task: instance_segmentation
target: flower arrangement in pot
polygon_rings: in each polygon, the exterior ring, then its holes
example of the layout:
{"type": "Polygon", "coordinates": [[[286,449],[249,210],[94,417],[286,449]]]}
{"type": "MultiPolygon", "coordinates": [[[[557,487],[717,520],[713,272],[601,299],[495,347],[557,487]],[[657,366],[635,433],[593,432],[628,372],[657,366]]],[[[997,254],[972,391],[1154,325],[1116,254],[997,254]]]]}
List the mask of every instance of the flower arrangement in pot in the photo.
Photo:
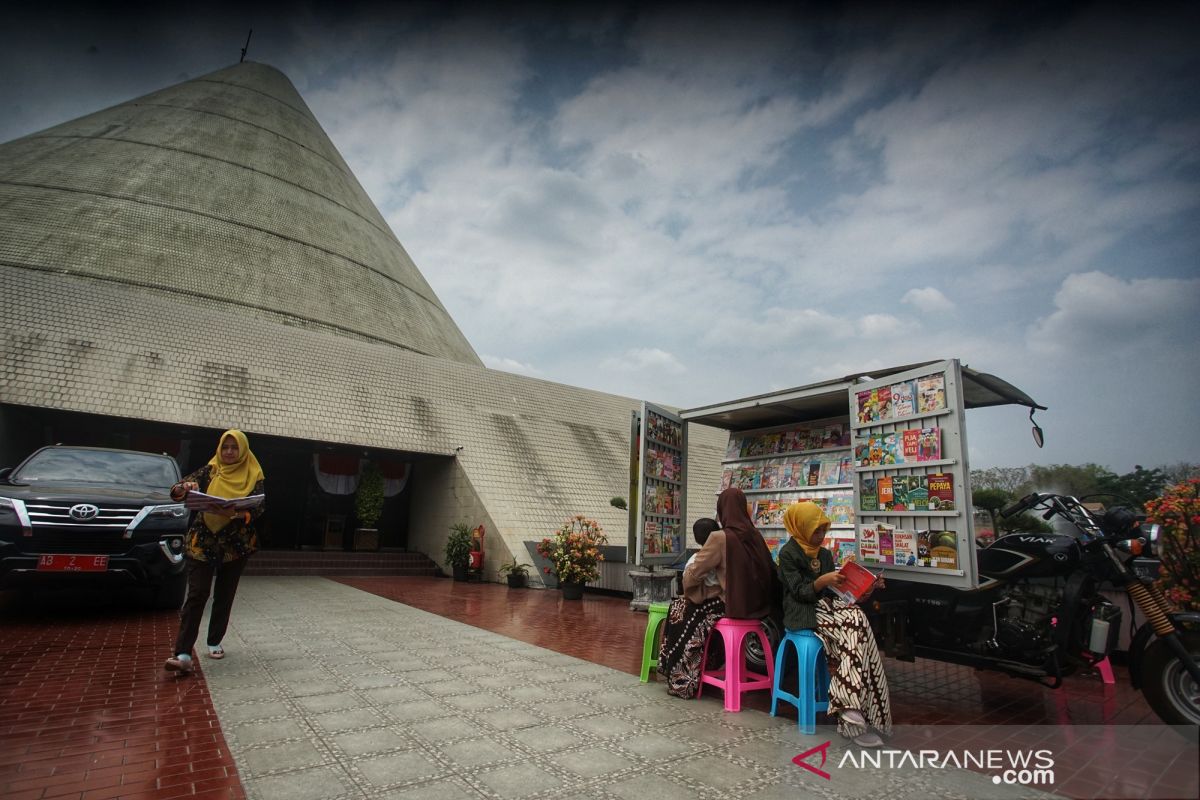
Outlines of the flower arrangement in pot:
{"type": "Polygon", "coordinates": [[[450,527],[451,532],[445,546],[445,553],[446,565],[451,568],[455,580],[465,581],[470,560],[472,541],[471,529],[464,523],[456,523],[450,527]]]}
{"type": "Polygon", "coordinates": [[[1182,611],[1200,611],[1200,519],[1200,478],[1191,478],[1166,489],[1162,497],[1150,500],[1145,506],[1148,522],[1157,523],[1161,526],[1158,550],[1161,558],[1160,577],[1156,583],[1168,600],[1182,611]]]}
{"type": "Polygon", "coordinates": [[[518,563],[514,557],[512,560],[501,565],[499,569],[499,574],[505,576],[509,587],[512,588],[524,588],[526,585],[530,565],[518,563]]]}
{"type": "Polygon", "coordinates": [[[564,599],[579,599],[582,595],[583,585],[600,577],[599,565],[604,559],[599,547],[607,544],[607,538],[598,522],[577,514],[565,523],[552,537],[544,538],[537,546],[537,552],[550,561],[550,566],[545,568],[546,574],[554,574],[563,590],[564,599]]]}

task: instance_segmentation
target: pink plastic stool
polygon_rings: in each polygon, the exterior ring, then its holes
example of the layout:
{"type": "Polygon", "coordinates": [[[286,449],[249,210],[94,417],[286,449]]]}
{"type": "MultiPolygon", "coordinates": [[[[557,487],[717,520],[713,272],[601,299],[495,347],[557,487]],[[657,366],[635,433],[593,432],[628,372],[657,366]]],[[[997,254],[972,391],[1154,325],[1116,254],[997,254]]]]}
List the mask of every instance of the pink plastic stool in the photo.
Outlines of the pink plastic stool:
{"type": "Polygon", "coordinates": [[[722,689],[724,693],[724,709],[729,712],[739,712],[741,708],[741,696],[743,692],[762,689],[769,691],[773,690],[773,668],[774,660],[770,642],[759,620],[753,619],[735,619],[726,617],[719,619],[706,640],[702,662],[702,673],[697,693],[699,698],[705,683],[722,689]],[[762,643],[767,671],[766,675],[751,672],[745,662],[744,644],[746,636],[751,633],[756,634],[762,643]],[[723,638],[725,655],[725,664],[723,668],[709,672],[703,666],[707,661],[707,653],[714,631],[720,633],[723,638]]]}
{"type": "Polygon", "coordinates": [[[1115,678],[1111,664],[1107,656],[1103,660],[1095,664],[1105,684],[1115,684],[1115,678]]]}

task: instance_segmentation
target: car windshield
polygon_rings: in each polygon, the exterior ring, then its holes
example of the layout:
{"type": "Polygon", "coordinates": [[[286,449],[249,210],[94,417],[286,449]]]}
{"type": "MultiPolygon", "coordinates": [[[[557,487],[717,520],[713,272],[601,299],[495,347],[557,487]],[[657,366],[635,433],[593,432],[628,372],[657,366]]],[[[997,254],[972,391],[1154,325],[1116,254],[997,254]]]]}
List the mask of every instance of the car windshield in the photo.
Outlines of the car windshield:
{"type": "Polygon", "coordinates": [[[52,482],[64,482],[122,486],[133,485],[167,489],[180,479],[175,461],[169,457],[145,453],[63,448],[51,448],[36,453],[11,476],[13,483],[52,482]]]}

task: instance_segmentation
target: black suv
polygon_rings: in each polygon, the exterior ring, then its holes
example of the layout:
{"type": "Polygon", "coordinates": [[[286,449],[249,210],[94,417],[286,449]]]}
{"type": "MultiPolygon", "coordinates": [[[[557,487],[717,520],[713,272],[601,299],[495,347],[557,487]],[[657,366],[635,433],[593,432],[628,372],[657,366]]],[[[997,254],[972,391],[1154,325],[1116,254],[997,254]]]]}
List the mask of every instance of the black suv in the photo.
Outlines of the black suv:
{"type": "Polygon", "coordinates": [[[181,479],[177,463],[168,456],[134,451],[57,445],[39,449],[14,468],[0,469],[0,588],[49,583],[76,583],[93,580],[145,586],[151,590],[155,606],[179,609],[185,596],[184,551],[190,512],[169,497],[169,488],[181,479]]]}

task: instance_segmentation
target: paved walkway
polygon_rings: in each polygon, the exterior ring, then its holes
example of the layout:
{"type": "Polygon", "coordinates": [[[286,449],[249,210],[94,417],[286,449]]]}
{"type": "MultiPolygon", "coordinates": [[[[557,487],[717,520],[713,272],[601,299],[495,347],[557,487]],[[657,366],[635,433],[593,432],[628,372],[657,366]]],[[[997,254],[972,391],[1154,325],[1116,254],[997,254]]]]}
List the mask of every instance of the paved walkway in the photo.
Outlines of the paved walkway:
{"type": "MultiPolygon", "coordinates": [[[[795,755],[831,739],[829,730],[802,737],[792,721],[753,711],[727,715],[718,700],[691,703],[668,697],[659,684],[640,684],[634,676],[386,600],[331,581],[305,578],[254,578],[243,583],[227,643],[228,659],[203,664],[213,701],[249,797],[259,800],[330,800],[334,798],[612,798],[669,800],[819,797],[856,798],[886,792],[889,798],[1037,797],[1035,790],[994,785],[988,776],[966,771],[901,769],[881,772],[836,768],[828,781],[791,763],[795,755]]],[[[834,735],[827,770],[840,758],[844,746],[834,735]]]]}

